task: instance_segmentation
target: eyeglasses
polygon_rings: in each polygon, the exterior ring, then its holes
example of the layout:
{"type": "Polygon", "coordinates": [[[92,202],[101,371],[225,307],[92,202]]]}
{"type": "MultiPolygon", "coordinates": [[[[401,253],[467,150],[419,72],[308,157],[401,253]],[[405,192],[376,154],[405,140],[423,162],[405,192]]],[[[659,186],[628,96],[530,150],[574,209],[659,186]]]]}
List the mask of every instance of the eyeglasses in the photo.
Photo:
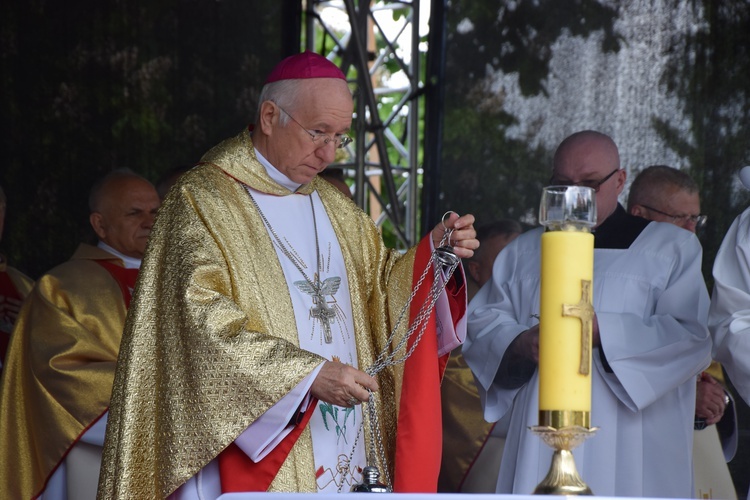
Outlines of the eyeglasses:
{"type": "Polygon", "coordinates": [[[569,186],[580,186],[592,188],[595,192],[599,191],[600,187],[616,173],[620,170],[619,168],[614,170],[602,179],[597,181],[591,180],[587,180],[576,182],[559,180],[552,176],[549,181],[550,185],[569,186]]]}
{"type": "Polygon", "coordinates": [[[316,146],[321,147],[327,145],[332,142],[334,143],[336,149],[341,149],[352,143],[352,138],[346,135],[337,134],[332,137],[329,135],[319,131],[310,131],[299,122],[289,113],[281,107],[277,105],[282,112],[283,112],[294,122],[311,137],[312,141],[316,146]]]}
{"type": "Polygon", "coordinates": [[[672,219],[672,223],[677,225],[681,225],[689,221],[690,222],[695,224],[696,229],[700,228],[706,223],[707,219],[707,215],[676,215],[670,214],[646,205],[640,205],[649,210],[663,215],[672,219]]]}

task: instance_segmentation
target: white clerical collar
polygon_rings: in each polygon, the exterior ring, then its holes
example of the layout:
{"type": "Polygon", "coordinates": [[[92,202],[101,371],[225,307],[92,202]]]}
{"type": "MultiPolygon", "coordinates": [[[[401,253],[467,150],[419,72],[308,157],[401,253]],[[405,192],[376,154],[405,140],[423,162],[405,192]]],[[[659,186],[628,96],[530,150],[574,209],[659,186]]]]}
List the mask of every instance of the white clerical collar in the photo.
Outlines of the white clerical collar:
{"type": "Polygon", "coordinates": [[[295,193],[301,184],[294,182],[276,168],[255,148],[254,148],[256,156],[259,161],[265,168],[269,176],[277,183],[295,193]]]}
{"type": "Polygon", "coordinates": [[[141,265],[141,259],[134,258],[123,254],[105,243],[99,240],[97,247],[119,258],[123,261],[123,264],[126,269],[139,269],[141,265]]]}

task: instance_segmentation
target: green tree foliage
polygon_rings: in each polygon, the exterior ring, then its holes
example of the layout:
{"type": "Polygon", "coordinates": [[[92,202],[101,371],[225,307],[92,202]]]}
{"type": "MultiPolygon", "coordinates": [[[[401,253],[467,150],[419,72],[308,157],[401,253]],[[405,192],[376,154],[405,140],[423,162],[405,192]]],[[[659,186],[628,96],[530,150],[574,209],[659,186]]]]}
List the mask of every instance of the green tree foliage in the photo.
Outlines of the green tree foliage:
{"type": "Polygon", "coordinates": [[[601,47],[603,51],[617,51],[620,42],[614,30],[615,11],[592,0],[561,1],[551,0],[509,2],[504,0],[478,1],[452,1],[448,10],[448,45],[446,68],[446,94],[442,159],[442,208],[474,213],[480,223],[507,217],[534,224],[541,190],[550,177],[551,152],[540,146],[531,146],[527,140],[508,138],[507,129],[516,123],[516,118],[503,110],[504,96],[491,92],[488,77],[496,71],[518,74],[521,89],[524,95],[546,94],[544,83],[548,75],[553,43],[564,33],[584,36],[596,30],[604,32],[601,47]]]}
{"type": "Polygon", "coordinates": [[[125,0],[80,0],[75,2],[29,1],[11,1],[0,4],[0,119],[5,160],[0,171],[0,181],[8,196],[8,218],[2,247],[12,263],[35,277],[70,256],[77,243],[89,237],[87,197],[92,180],[115,168],[130,168],[153,180],[177,164],[194,164],[207,149],[224,138],[237,133],[252,120],[262,80],[281,55],[282,3],[275,0],[203,2],[196,0],[155,0],[144,2],[125,0]]]}
{"type": "Polygon", "coordinates": [[[574,36],[586,36],[595,31],[602,30],[604,35],[601,48],[605,52],[618,51],[619,39],[614,29],[616,10],[595,0],[541,0],[531,1],[515,0],[455,1],[450,2],[448,22],[449,43],[448,64],[457,66],[469,77],[463,81],[469,82],[484,78],[488,67],[508,73],[517,72],[522,90],[527,96],[545,92],[544,81],[548,75],[554,42],[564,33],[574,36]],[[468,21],[474,27],[468,32],[461,26],[468,21]]]}
{"type": "Polygon", "coordinates": [[[504,138],[503,131],[512,121],[510,116],[497,110],[477,111],[480,105],[469,101],[464,107],[446,110],[443,157],[444,167],[447,172],[444,177],[444,205],[460,213],[474,213],[480,225],[497,218],[510,218],[527,221],[535,216],[533,212],[538,206],[539,194],[549,177],[550,156],[543,148],[532,149],[525,142],[504,138]]]}
{"type": "Polygon", "coordinates": [[[654,128],[673,149],[688,159],[691,173],[701,187],[702,211],[709,216],[708,223],[700,235],[704,250],[704,272],[708,284],[712,283],[711,270],[714,259],[724,235],[734,219],[748,204],[750,197],[746,189],[739,188],[736,181],[738,169],[750,163],[750,58],[750,3],[743,0],[723,1],[719,2],[706,0],[702,2],[706,21],[684,40],[676,40],[673,49],[674,54],[664,78],[665,87],[679,97],[686,114],[692,121],[691,135],[683,138],[673,125],[663,119],[654,118],[654,128]]]}

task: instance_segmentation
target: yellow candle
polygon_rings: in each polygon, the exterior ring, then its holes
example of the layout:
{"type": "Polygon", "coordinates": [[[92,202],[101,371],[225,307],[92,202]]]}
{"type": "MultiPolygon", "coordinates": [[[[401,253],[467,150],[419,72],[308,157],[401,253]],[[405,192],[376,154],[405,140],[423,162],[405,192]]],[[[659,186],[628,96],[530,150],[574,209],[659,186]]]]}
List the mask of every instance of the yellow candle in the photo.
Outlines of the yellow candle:
{"type": "Polygon", "coordinates": [[[541,275],[539,361],[539,411],[574,411],[591,412],[591,336],[583,333],[593,311],[591,307],[591,292],[593,288],[593,234],[578,230],[546,231],[541,238],[541,275]]]}

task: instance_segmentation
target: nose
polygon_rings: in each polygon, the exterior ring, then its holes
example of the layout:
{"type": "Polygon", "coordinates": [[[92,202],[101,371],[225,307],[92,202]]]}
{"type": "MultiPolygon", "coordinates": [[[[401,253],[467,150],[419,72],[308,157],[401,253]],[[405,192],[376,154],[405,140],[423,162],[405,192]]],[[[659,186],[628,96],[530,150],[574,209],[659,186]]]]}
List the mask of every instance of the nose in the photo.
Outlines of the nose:
{"type": "Polygon", "coordinates": [[[326,166],[330,164],[335,160],[336,146],[335,141],[331,140],[326,144],[321,145],[323,146],[318,147],[315,153],[317,157],[325,162],[326,166]]]}
{"type": "Polygon", "coordinates": [[[150,212],[145,214],[142,220],[141,226],[146,229],[151,230],[153,226],[155,219],[155,214],[150,212]]]}
{"type": "Polygon", "coordinates": [[[688,230],[694,233],[696,233],[696,222],[689,219],[682,225],[683,228],[688,230]]]}

